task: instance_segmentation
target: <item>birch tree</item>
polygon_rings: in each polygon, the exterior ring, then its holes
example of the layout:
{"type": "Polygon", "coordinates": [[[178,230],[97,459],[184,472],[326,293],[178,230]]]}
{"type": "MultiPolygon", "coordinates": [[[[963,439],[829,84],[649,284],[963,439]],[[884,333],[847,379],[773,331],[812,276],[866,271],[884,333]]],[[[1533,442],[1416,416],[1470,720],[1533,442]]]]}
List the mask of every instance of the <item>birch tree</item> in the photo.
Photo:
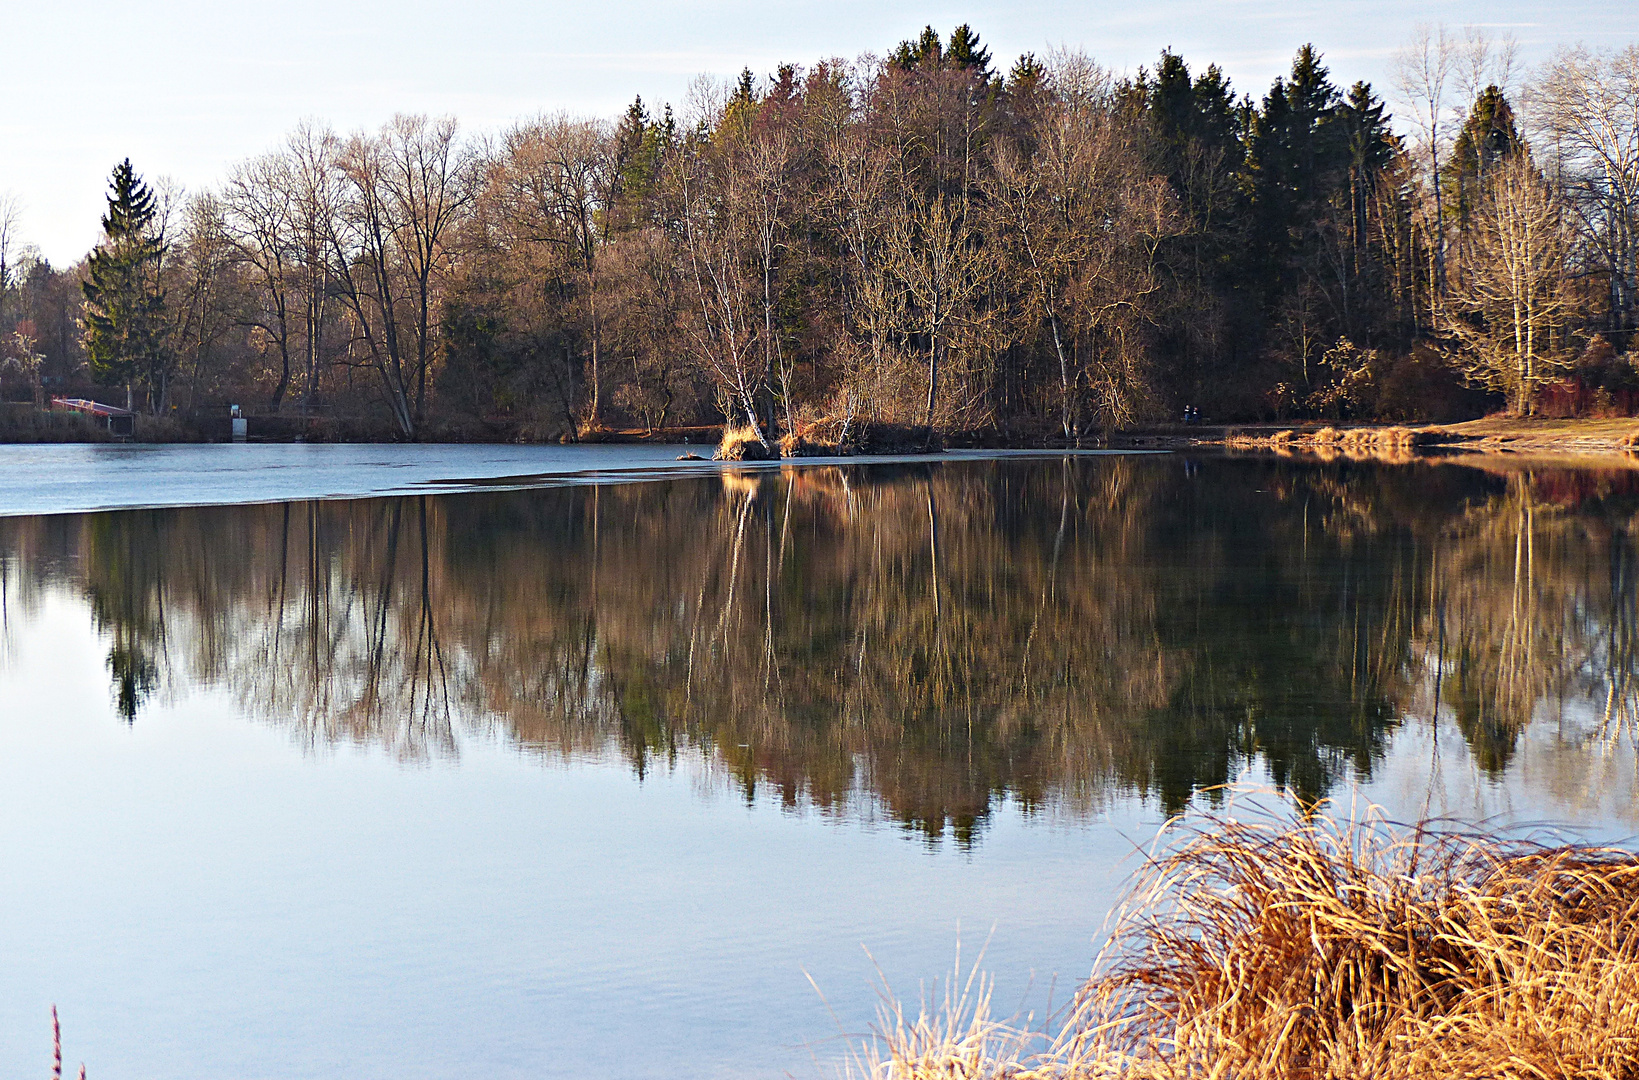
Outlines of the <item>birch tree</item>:
{"type": "Polygon", "coordinates": [[[1507,394],[1518,414],[1529,414],[1535,391],[1564,366],[1563,333],[1571,308],[1566,288],[1567,229],[1561,200],[1526,154],[1516,154],[1497,166],[1475,206],[1471,238],[1472,262],[1462,282],[1453,290],[1443,327],[1458,343],[1457,362],[1473,383],[1507,394]]]}
{"type": "Polygon", "coordinates": [[[673,157],[669,167],[674,235],[688,300],[681,324],[687,344],[701,368],[710,374],[727,416],[741,415],[761,444],[771,445],[772,437],[759,413],[759,405],[770,386],[761,348],[763,327],[762,280],[755,253],[758,240],[756,185],[745,171],[735,167],[709,132],[723,122],[724,106],[704,102],[696,128],[673,157]]]}
{"type": "Polygon", "coordinates": [[[1429,175],[1436,179],[1432,186],[1434,203],[1431,286],[1436,298],[1443,293],[1446,286],[1446,261],[1447,249],[1443,197],[1438,181],[1441,171],[1441,154],[1447,139],[1447,85],[1451,77],[1456,46],[1444,26],[1432,27],[1425,24],[1417,27],[1412,41],[1396,53],[1393,60],[1395,85],[1410,111],[1412,121],[1429,161],[1429,175]]]}

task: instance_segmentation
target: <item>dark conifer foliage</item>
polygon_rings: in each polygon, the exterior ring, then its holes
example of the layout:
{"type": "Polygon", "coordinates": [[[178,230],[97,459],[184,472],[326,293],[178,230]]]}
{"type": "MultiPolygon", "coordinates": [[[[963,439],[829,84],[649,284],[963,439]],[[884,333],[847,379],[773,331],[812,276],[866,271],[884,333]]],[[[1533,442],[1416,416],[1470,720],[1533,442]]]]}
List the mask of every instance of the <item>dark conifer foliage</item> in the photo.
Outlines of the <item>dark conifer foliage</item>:
{"type": "Polygon", "coordinates": [[[1445,188],[1445,208],[1459,226],[1467,224],[1485,184],[1487,176],[1498,164],[1523,150],[1523,142],[1516,127],[1513,107],[1501,90],[1490,84],[1477,98],[1453,144],[1451,154],[1442,171],[1440,181],[1445,188]]]}
{"type": "Polygon", "coordinates": [[[85,299],[85,352],[94,379],[102,385],[143,385],[155,410],[164,407],[166,353],[165,296],[159,284],[159,264],[165,248],[155,229],[156,199],[126,158],[112,170],[107,212],[101,220],[105,238],[87,260],[86,278],[82,286],[85,299]]]}

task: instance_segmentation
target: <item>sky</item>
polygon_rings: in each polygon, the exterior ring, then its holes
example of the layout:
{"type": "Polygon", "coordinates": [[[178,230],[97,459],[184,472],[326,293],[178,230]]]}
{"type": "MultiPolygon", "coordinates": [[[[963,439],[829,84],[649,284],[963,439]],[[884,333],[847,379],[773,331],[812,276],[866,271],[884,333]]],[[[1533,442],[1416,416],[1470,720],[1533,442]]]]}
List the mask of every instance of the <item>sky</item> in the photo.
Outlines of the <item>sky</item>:
{"type": "Polygon", "coordinates": [[[97,241],[108,173],[125,156],[150,180],[166,176],[190,191],[215,186],[236,162],[273,148],[300,120],[324,120],[342,131],[378,126],[397,111],[455,115],[469,132],[495,131],[520,118],[558,110],[614,117],[639,93],[648,104],[684,103],[689,82],[700,73],[731,78],[744,66],[764,75],[780,63],[885,51],[930,23],[944,34],[961,22],[972,24],[1004,70],[1020,52],[1078,47],[1117,73],[1132,73],[1169,47],[1197,68],[1216,61],[1242,93],[1262,94],[1304,41],[1316,44],[1340,86],[1365,78],[1392,100],[1390,59],[1421,23],[1443,23],[1459,34],[1471,24],[1516,37],[1523,61],[1536,64],[1561,43],[1615,48],[1639,39],[1639,21],[1629,0],[1377,0],[1226,0],[1222,2],[1067,0],[910,4],[884,0],[715,0],[711,2],[509,0],[288,0],[264,5],[228,0],[0,0],[0,191],[21,206],[19,235],[60,266],[78,259],[97,241]]]}

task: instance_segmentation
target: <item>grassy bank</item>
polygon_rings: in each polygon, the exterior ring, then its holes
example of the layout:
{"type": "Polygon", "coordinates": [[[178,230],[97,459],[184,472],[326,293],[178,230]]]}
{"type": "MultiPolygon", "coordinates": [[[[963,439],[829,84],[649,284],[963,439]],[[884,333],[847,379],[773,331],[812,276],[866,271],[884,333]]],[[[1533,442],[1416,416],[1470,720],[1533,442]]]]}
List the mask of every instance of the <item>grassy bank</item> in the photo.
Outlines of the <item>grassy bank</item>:
{"type": "Polygon", "coordinates": [[[1303,822],[1212,819],[1173,838],[1167,853],[1150,861],[1116,921],[1106,949],[1063,1027],[1045,1035],[993,1020],[982,985],[911,1018],[895,1007],[884,1015],[880,1037],[859,1062],[871,1075],[903,1080],[1091,1080],[1104,1077],[1323,1080],[1350,1078],[1631,1078],[1639,1075],[1639,858],[1626,851],[1583,846],[1551,847],[1424,826],[1399,828],[1377,819],[1351,825],[1320,816],[1303,822]]]}

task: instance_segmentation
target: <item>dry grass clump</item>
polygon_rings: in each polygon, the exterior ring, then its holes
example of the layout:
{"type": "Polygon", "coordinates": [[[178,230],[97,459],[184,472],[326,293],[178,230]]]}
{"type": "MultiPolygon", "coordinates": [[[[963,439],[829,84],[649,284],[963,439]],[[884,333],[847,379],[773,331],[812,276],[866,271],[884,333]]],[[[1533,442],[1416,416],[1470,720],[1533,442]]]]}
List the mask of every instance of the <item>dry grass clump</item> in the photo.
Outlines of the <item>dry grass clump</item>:
{"type": "Polygon", "coordinates": [[[1351,429],[1343,433],[1341,440],[1343,446],[1359,445],[1376,449],[1405,449],[1432,444],[1438,441],[1444,433],[1430,430],[1415,430],[1402,426],[1384,428],[1363,428],[1351,429]]]}
{"type": "Polygon", "coordinates": [[[1027,1055],[1021,1034],[975,1010],[942,1048],[928,1042],[939,1028],[901,1025],[885,1031],[878,1075],[899,1078],[1089,1080],[1096,1077],[1333,1080],[1362,1077],[1543,1078],[1639,1078],[1639,858],[1627,851],[1584,846],[1548,847],[1489,836],[1318,817],[1297,822],[1209,819],[1146,868],[1070,1021],[1046,1049],[1027,1055]],[[991,1050],[976,1058],[970,1042],[981,1036],[991,1050]]]}
{"type": "Polygon", "coordinates": [[[1337,446],[1342,452],[1355,459],[1367,459],[1404,464],[1412,459],[1411,451],[1416,444],[1416,433],[1405,427],[1385,428],[1358,428],[1346,430],[1337,446]]]}
{"type": "Polygon", "coordinates": [[[1403,426],[1390,428],[1360,428],[1350,429],[1344,432],[1340,441],[1344,446],[1359,445],[1374,447],[1398,447],[1411,445],[1413,432],[1403,426]]]}
{"type": "Polygon", "coordinates": [[[737,461],[752,461],[775,460],[779,456],[776,450],[768,446],[749,425],[731,425],[725,426],[719,446],[713,456],[714,460],[737,461]]]}
{"type": "Polygon", "coordinates": [[[1343,435],[1338,429],[1329,426],[1319,429],[1310,436],[1310,441],[1319,445],[1329,445],[1342,441],[1343,435]]]}

